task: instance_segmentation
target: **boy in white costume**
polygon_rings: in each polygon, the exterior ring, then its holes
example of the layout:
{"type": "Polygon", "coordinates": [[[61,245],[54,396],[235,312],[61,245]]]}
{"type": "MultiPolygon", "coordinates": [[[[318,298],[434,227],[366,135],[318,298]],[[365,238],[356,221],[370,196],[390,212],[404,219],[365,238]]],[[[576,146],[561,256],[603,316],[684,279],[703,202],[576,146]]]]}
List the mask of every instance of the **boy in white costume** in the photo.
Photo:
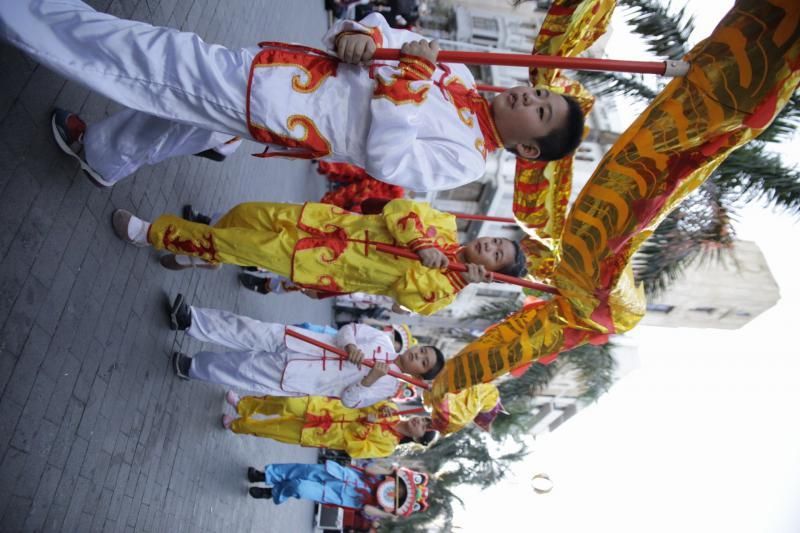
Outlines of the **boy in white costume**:
{"type": "Polygon", "coordinates": [[[234,350],[227,352],[201,351],[192,357],[176,352],[173,361],[176,374],[183,379],[196,379],[244,389],[271,396],[302,396],[311,395],[337,397],[347,407],[360,408],[394,397],[404,384],[386,373],[390,369],[431,381],[444,366],[444,355],[433,346],[414,346],[399,354],[395,350],[392,338],[384,332],[363,324],[350,324],[340,329],[335,337],[281,324],[263,322],[222,310],[198,308],[185,303],[179,294],[171,309],[171,328],[184,330],[195,339],[224,346],[234,350]],[[345,350],[349,356],[347,360],[301,340],[286,335],[287,328],[345,350]],[[372,369],[360,364],[367,359],[376,363],[372,369]]]}
{"type": "Polygon", "coordinates": [[[79,0],[0,1],[0,36],[52,69],[134,110],[87,127],[75,114],[55,112],[52,128],[62,149],[77,158],[96,184],[110,186],[142,165],[174,156],[199,152],[225,142],[227,134],[245,137],[268,145],[263,157],[280,156],[354,163],[379,180],[419,191],[451,189],[482,177],[487,153],[503,146],[531,159],[557,159],[569,153],[580,143],[584,118],[575,100],[539,88],[517,87],[498,96],[490,104],[476,92],[474,80],[464,64],[435,65],[438,48],[409,31],[391,29],[380,14],[369,15],[362,22],[338,21],[322,40],[349,65],[322,51],[280,43],[262,43],[262,48],[235,50],[204,43],[197,35],[121,19],[96,11],[79,0]],[[378,47],[402,48],[401,60],[364,66],[378,47]]]}

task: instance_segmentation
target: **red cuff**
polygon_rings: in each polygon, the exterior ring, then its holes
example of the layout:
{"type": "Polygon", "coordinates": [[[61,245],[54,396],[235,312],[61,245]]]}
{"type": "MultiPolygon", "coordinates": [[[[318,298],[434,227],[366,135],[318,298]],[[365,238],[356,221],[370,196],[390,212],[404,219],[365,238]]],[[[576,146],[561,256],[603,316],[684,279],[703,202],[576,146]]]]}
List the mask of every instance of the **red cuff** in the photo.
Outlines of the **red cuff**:
{"type": "Polygon", "coordinates": [[[435,65],[426,59],[419,56],[404,54],[401,51],[400,58],[400,67],[404,74],[405,78],[419,81],[424,80],[430,80],[435,72],[435,65]]]}
{"type": "Polygon", "coordinates": [[[436,247],[432,239],[426,238],[419,238],[413,240],[409,242],[408,246],[412,251],[416,252],[423,249],[435,248],[436,247]]]}
{"type": "Polygon", "coordinates": [[[459,272],[449,271],[444,272],[445,276],[456,291],[457,292],[463,289],[468,284],[459,272]]]}

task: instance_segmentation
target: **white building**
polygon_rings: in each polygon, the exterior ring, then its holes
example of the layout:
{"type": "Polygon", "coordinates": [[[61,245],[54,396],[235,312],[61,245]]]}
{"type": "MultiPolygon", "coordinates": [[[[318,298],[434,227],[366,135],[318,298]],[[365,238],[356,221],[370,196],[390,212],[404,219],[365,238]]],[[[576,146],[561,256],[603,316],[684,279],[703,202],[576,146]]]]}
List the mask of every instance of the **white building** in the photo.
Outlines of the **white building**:
{"type": "MultiPolygon", "coordinates": [[[[535,420],[530,433],[535,436],[554,430],[576,414],[584,405],[579,398],[582,392],[579,384],[578,371],[569,364],[562,364],[554,377],[545,389],[539,391],[533,401],[535,412],[535,420]]],[[[611,340],[614,346],[612,354],[617,365],[614,378],[615,382],[640,366],[637,346],[624,336],[616,336],[611,340]]],[[[559,364],[557,359],[553,364],[559,364]]]]}
{"type": "Polygon", "coordinates": [[[667,327],[685,327],[731,329],[738,329],[775,304],[780,297],[779,288],[771,273],[765,258],[756,243],[748,241],[736,241],[731,252],[723,256],[721,261],[696,262],[687,269],[683,278],[673,285],[663,294],[648,301],[647,313],[640,324],[667,327]]]}

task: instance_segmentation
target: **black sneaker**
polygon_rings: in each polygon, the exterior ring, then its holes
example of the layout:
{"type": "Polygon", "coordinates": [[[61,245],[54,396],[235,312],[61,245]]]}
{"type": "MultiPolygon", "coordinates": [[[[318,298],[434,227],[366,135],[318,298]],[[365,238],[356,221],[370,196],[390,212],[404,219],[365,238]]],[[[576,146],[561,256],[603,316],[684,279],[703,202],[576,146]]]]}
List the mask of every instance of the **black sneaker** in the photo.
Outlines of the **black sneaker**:
{"type": "Polygon", "coordinates": [[[269,278],[264,278],[244,273],[239,273],[239,282],[245,287],[261,294],[270,294],[269,285],[269,278]]]}
{"type": "Polygon", "coordinates": [[[268,499],[272,498],[272,493],[271,488],[255,487],[250,487],[248,491],[251,497],[258,499],[268,499]]]}
{"type": "Polygon", "coordinates": [[[190,307],[185,303],[183,295],[179,293],[176,297],[169,309],[170,317],[170,329],[175,330],[187,330],[192,324],[190,307]]]}
{"type": "Polygon", "coordinates": [[[102,188],[112,187],[114,183],[103,179],[98,172],[93,169],[85,159],[83,140],[86,128],[85,122],[76,114],[56,107],[51,118],[51,126],[54,138],[60,149],[65,153],[76,159],[84,173],[95,186],[102,188]]]}
{"type": "Polygon", "coordinates": [[[248,481],[251,483],[265,482],[265,473],[262,471],[260,471],[253,467],[248,467],[247,474],[248,481]]]}
{"type": "Polygon", "coordinates": [[[199,212],[194,211],[192,204],[188,204],[183,206],[182,213],[182,217],[187,221],[199,223],[209,225],[212,218],[199,212]]]}
{"type": "Polygon", "coordinates": [[[174,371],[178,378],[185,380],[189,380],[189,373],[191,365],[192,360],[189,356],[177,351],[173,353],[173,367],[174,371]]]}
{"type": "Polygon", "coordinates": [[[208,159],[217,162],[221,162],[225,160],[227,156],[218,152],[212,148],[195,154],[193,155],[195,156],[208,159]]]}

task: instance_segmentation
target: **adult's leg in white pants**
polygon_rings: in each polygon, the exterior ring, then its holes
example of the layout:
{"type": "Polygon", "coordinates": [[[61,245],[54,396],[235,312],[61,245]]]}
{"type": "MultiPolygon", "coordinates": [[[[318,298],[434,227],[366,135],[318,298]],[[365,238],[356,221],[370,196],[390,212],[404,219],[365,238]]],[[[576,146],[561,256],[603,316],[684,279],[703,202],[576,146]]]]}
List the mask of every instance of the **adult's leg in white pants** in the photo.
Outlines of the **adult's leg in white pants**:
{"type": "Polygon", "coordinates": [[[284,347],[285,324],[281,324],[264,322],[248,317],[217,309],[203,308],[191,306],[191,327],[186,331],[190,336],[203,342],[213,343],[236,350],[257,350],[269,352],[276,352],[284,347]]]}
{"type": "Polygon", "coordinates": [[[79,0],[2,0],[0,4],[0,36],[38,61],[69,79],[80,83],[127,107],[152,115],[209,130],[250,137],[246,125],[246,85],[254,50],[231,50],[219,45],[208,44],[195,34],[118,18],[95,10],[79,0]]]}
{"type": "Polygon", "coordinates": [[[280,385],[285,364],[285,359],[280,352],[246,351],[218,352],[203,351],[193,355],[189,373],[189,378],[246,390],[262,395],[283,396],[298,394],[283,392],[280,385]]]}
{"type": "Polygon", "coordinates": [[[142,166],[156,164],[169,158],[195,154],[211,148],[222,146],[232,138],[231,134],[215,132],[161,118],[131,109],[125,109],[99,122],[88,124],[84,138],[85,155],[88,164],[108,182],[115,183],[132,174],[142,166]]]}

